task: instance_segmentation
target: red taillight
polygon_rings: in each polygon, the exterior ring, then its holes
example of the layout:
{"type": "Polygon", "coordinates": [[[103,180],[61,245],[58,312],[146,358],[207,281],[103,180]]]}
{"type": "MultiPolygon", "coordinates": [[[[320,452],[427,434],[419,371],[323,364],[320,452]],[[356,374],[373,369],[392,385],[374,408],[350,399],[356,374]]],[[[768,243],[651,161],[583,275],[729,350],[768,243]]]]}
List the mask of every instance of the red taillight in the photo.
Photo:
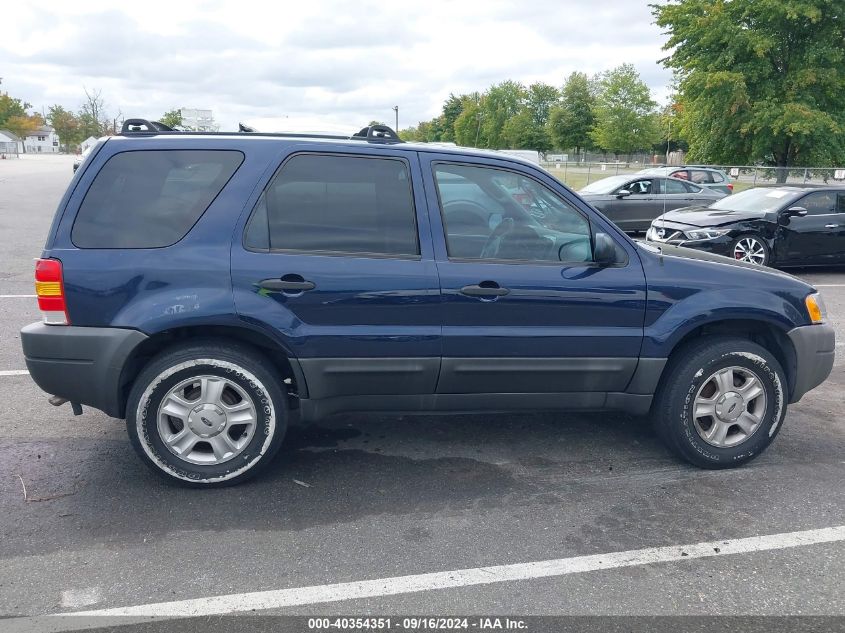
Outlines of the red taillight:
{"type": "Polygon", "coordinates": [[[40,259],[36,261],[35,274],[35,287],[39,308],[42,312],[45,323],[57,325],[69,325],[64,291],[61,261],[53,259],[40,259]]]}
{"type": "Polygon", "coordinates": [[[735,185],[732,183],[727,183],[727,186],[732,193],[735,185]]]}

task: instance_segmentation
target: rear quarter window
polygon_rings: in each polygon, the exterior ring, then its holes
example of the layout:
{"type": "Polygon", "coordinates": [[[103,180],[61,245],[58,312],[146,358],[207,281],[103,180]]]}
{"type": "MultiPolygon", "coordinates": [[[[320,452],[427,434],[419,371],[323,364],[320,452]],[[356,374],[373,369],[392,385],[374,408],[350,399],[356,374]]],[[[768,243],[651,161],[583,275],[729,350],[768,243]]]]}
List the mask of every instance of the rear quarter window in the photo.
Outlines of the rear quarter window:
{"type": "Polygon", "coordinates": [[[169,246],[181,240],[200,218],[244,160],[242,152],[227,150],[140,150],[119,153],[110,158],[96,176],[85,196],[73,225],[71,236],[73,243],[79,248],[156,248],[169,246]]]}

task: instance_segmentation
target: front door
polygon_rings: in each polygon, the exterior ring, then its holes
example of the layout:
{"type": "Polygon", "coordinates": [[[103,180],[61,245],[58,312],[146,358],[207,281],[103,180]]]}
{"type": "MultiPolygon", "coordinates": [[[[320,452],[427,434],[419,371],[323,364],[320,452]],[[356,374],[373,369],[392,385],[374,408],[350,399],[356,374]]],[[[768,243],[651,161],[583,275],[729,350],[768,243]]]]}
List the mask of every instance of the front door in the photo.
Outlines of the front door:
{"type": "Polygon", "coordinates": [[[833,191],[821,191],[811,193],[796,201],[790,206],[807,208],[807,216],[791,216],[788,223],[780,225],[781,239],[778,245],[779,253],[778,260],[793,263],[810,263],[819,264],[845,261],[845,194],[833,191]]]}
{"type": "Polygon", "coordinates": [[[448,155],[424,154],[421,158],[444,304],[443,357],[437,393],[450,394],[489,393],[493,394],[562,393],[597,396],[586,403],[602,404],[600,392],[624,391],[635,369],[643,335],[645,278],[634,248],[599,218],[590,219],[586,206],[540,170],[487,159],[456,161],[448,155]],[[623,263],[609,268],[593,263],[592,242],[595,231],[614,235],[623,263]]]}
{"type": "Polygon", "coordinates": [[[365,147],[327,152],[307,143],[283,158],[281,165],[260,193],[248,222],[235,236],[232,249],[232,280],[236,307],[240,317],[276,333],[302,367],[311,400],[332,396],[364,396],[370,394],[433,394],[440,362],[440,337],[439,288],[430,239],[419,239],[429,233],[416,153],[365,147]]]}

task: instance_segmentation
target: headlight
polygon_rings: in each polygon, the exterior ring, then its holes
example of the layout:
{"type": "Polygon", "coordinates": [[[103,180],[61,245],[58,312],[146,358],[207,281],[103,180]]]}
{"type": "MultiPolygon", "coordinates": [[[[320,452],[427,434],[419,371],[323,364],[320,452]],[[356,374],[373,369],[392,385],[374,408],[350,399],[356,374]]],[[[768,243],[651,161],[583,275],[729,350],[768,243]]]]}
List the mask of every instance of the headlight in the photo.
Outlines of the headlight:
{"type": "Polygon", "coordinates": [[[818,293],[809,294],[805,299],[805,304],[811,323],[816,324],[824,322],[827,316],[826,308],[820,294],[818,293]]]}
{"type": "Polygon", "coordinates": [[[685,231],[687,236],[690,240],[702,240],[713,239],[727,234],[731,229],[704,229],[702,230],[685,231]]]}

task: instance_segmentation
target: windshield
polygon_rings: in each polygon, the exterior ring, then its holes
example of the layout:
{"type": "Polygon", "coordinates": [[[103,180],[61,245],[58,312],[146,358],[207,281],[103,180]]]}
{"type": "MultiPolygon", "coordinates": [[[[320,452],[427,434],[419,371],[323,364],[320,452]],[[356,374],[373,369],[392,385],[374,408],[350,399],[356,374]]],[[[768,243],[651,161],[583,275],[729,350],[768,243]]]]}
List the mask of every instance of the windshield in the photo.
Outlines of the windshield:
{"type": "Polygon", "coordinates": [[[710,205],[710,209],[733,211],[765,213],[779,208],[802,194],[802,192],[779,188],[755,188],[725,197],[710,205]]]}
{"type": "Polygon", "coordinates": [[[628,176],[612,176],[597,181],[590,184],[580,190],[579,193],[592,194],[603,194],[610,193],[626,183],[631,178],[628,176]]]}

